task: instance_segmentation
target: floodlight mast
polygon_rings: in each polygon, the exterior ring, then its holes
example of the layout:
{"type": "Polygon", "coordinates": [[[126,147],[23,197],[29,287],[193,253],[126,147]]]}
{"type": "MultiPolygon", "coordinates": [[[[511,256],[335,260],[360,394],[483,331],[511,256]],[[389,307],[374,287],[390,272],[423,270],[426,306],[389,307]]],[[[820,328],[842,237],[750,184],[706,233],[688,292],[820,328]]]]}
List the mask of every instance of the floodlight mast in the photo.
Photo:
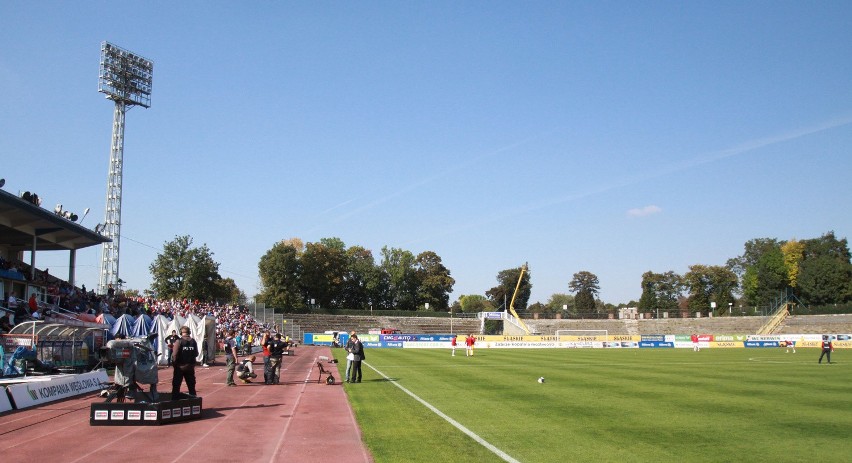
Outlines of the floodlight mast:
{"type": "Polygon", "coordinates": [[[118,283],[121,213],[125,112],[132,106],[150,107],[152,85],[153,63],[154,62],[105,41],[101,45],[100,67],[98,91],[105,94],[107,99],[113,100],[115,104],[106,196],[105,219],[101,234],[111,240],[103,244],[98,289],[99,294],[107,294],[108,287],[118,283]]]}

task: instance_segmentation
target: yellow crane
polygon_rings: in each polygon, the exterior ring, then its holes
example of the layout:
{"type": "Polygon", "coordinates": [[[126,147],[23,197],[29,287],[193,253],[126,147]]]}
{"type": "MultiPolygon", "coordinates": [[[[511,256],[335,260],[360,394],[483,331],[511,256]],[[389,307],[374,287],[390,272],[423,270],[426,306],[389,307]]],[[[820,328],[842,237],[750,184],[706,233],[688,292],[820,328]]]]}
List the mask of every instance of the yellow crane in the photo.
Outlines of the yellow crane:
{"type": "Polygon", "coordinates": [[[524,275],[527,271],[528,265],[526,262],[521,268],[521,269],[515,290],[512,297],[511,302],[508,308],[509,313],[510,313],[516,318],[519,325],[524,330],[527,335],[531,334],[530,330],[518,315],[514,308],[514,303],[519,291],[520,286],[524,275]]]}

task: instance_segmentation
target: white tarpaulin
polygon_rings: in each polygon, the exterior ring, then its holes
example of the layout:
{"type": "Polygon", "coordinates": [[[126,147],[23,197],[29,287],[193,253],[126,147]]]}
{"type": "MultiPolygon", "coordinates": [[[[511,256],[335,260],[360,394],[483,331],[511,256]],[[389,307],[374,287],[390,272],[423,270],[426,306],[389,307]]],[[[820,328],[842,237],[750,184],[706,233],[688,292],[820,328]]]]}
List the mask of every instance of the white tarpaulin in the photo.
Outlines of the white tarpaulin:
{"type": "MultiPolygon", "coordinates": [[[[157,331],[159,335],[155,343],[158,352],[165,354],[168,348],[165,339],[170,335],[173,330],[179,335],[181,326],[188,326],[192,337],[198,343],[199,355],[196,362],[200,364],[204,361],[204,354],[203,349],[206,344],[207,348],[207,357],[208,361],[213,361],[216,350],[216,320],[211,316],[206,316],[203,318],[190,314],[189,318],[184,318],[178,315],[170,321],[167,317],[160,315],[156,316],[153,321],[157,326],[157,331]]],[[[168,363],[168,355],[161,355],[158,359],[158,364],[165,365],[168,363]]]]}

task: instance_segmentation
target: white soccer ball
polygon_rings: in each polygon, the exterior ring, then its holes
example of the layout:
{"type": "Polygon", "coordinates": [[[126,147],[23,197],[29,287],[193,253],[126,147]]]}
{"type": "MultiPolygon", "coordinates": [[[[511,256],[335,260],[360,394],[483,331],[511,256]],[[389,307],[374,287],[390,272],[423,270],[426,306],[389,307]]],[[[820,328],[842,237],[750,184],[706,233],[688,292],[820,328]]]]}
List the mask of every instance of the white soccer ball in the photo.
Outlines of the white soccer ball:
{"type": "Polygon", "coordinates": [[[537,381],[539,382],[537,383],[543,383],[545,382],[545,378],[543,377],[539,377],[537,381]]]}

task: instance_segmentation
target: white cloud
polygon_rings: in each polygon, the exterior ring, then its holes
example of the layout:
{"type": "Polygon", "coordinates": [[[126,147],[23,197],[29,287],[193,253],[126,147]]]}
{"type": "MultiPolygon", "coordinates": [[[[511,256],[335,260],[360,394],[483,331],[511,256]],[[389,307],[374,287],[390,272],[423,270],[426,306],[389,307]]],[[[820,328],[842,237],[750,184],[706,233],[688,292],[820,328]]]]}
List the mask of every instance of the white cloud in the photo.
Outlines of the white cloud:
{"type": "Polygon", "coordinates": [[[633,217],[641,217],[648,216],[654,214],[661,213],[662,209],[659,207],[654,205],[651,205],[640,208],[636,208],[628,210],[627,215],[633,217]]]}

